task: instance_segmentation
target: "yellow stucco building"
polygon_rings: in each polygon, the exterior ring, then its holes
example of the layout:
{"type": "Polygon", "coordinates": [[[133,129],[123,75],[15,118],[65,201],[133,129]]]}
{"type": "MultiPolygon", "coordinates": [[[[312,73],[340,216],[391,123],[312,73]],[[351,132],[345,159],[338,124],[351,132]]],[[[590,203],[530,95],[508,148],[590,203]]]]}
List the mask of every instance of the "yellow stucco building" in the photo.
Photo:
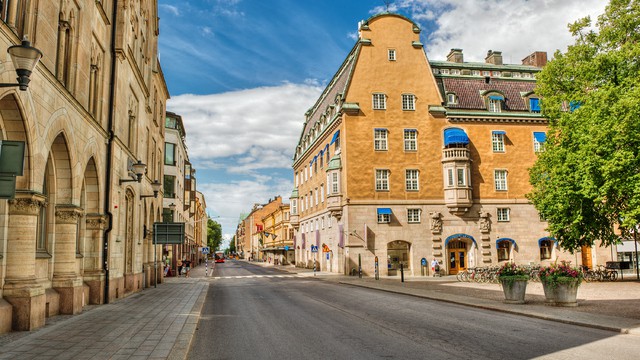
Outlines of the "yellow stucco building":
{"type": "MultiPolygon", "coordinates": [[[[470,267],[492,265],[507,261],[528,264],[565,259],[580,263],[584,260],[560,250],[546,230],[546,224],[524,195],[530,191],[528,169],[536,160],[536,152],[543,151],[547,121],[539,112],[539,100],[535,94],[535,75],[546,62],[546,53],[536,52],[517,65],[503,64],[501,51],[489,51],[483,63],[464,63],[462,50],[453,48],[446,61],[429,61],[425,55],[418,25],[401,15],[383,13],[359,23],[359,39],[321,96],[307,113],[303,130],[294,155],[294,190],[291,195],[291,223],[295,228],[296,265],[311,267],[315,261],[323,271],[352,273],[361,262],[364,274],[374,275],[376,258],[380,275],[396,275],[401,266],[408,274],[421,275],[423,264],[436,259],[450,275],[470,267]]],[[[610,258],[609,250],[597,248],[583,262],[602,263],[610,258]]]]}

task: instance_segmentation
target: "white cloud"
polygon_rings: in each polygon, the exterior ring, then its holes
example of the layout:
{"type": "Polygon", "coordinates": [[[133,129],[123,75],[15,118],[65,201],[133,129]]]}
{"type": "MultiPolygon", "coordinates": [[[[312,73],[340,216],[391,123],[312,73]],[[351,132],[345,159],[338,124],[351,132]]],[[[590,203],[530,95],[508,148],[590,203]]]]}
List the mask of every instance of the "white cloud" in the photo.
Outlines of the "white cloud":
{"type": "MultiPolygon", "coordinates": [[[[424,31],[426,22],[434,21],[437,28],[433,33],[425,34],[427,40],[425,44],[429,58],[441,60],[445,59],[451,48],[462,48],[466,61],[483,61],[488,50],[502,51],[504,62],[518,64],[525,57],[535,51],[546,51],[550,58],[556,50],[566,51],[567,45],[574,42],[566,25],[588,15],[595,21],[598,15],[604,12],[607,1],[597,0],[512,0],[508,1],[496,0],[400,0],[392,4],[393,10],[403,10],[409,12],[409,17],[420,24],[424,31]]],[[[385,10],[381,6],[376,11],[385,10]]]]}
{"type": "Polygon", "coordinates": [[[299,137],[306,110],[314,104],[322,89],[314,85],[303,85],[287,83],[276,87],[266,87],[209,95],[180,95],[170,99],[167,106],[169,110],[182,116],[185,127],[190,160],[195,161],[204,161],[199,166],[208,165],[215,167],[221,165],[216,161],[233,156],[238,163],[231,171],[245,173],[255,169],[272,168],[290,168],[291,158],[299,137]]]}
{"type": "Polygon", "coordinates": [[[178,7],[176,6],[164,4],[158,4],[159,8],[163,9],[171,13],[175,16],[180,16],[180,12],[178,7]]]}

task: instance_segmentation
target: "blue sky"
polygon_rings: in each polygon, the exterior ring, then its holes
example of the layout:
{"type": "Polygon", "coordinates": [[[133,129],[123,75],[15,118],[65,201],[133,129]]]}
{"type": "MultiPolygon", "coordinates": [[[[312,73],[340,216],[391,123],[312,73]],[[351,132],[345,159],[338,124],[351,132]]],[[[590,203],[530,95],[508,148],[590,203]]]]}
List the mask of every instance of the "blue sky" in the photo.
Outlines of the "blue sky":
{"type": "MultiPolygon", "coordinates": [[[[241,213],[249,211],[254,203],[263,203],[280,194],[287,203],[293,184],[291,160],[304,120],[304,113],[315,101],[357,40],[357,23],[387,9],[383,0],[187,0],[179,1],[159,0],[160,33],[159,44],[160,61],[171,96],[167,109],[183,116],[190,159],[197,171],[197,188],[205,194],[208,214],[222,224],[224,234],[233,235],[241,213]]],[[[411,18],[421,26],[421,36],[429,59],[444,60],[450,48],[463,48],[465,61],[483,61],[488,49],[502,51],[505,63],[520,63],[521,59],[534,51],[547,51],[550,57],[556,49],[564,50],[573,42],[566,25],[589,14],[594,18],[604,11],[605,0],[398,0],[388,2],[389,10],[411,18]]]]}

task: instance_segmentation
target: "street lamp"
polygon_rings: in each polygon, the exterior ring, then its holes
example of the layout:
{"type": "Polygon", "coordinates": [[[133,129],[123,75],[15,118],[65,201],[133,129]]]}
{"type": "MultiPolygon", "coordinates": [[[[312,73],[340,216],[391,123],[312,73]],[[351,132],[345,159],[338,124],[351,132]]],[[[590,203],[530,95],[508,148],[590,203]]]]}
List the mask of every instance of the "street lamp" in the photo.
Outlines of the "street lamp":
{"type": "Polygon", "coordinates": [[[159,191],[162,186],[162,184],[157,180],[155,180],[155,181],[151,183],[151,186],[153,191],[153,195],[140,195],[140,198],[146,198],[150,197],[157,198],[158,194],[159,191]]]}
{"type": "Polygon", "coordinates": [[[142,177],[146,170],[146,164],[142,163],[139,159],[136,163],[132,164],[131,167],[136,177],[135,179],[121,179],[119,180],[119,184],[121,184],[127,182],[136,182],[140,183],[142,179],[142,177]]]}
{"type": "Polygon", "coordinates": [[[6,83],[0,84],[0,87],[9,87],[18,86],[20,90],[25,91],[27,90],[31,73],[42,56],[42,52],[36,48],[31,46],[29,40],[23,39],[20,45],[14,45],[8,48],[7,50],[12,60],[17,76],[18,84],[8,84],[6,83]]]}

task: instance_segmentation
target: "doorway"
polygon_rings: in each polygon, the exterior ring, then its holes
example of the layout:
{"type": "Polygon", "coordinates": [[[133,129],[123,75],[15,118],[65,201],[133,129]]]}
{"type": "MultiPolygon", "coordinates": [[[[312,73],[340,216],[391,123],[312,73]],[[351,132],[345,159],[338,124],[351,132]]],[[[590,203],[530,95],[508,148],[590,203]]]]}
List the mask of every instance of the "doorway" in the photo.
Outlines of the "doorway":
{"type": "Polygon", "coordinates": [[[449,271],[449,275],[454,275],[459,272],[467,269],[467,243],[460,240],[456,240],[449,242],[448,247],[449,271]]]}
{"type": "Polygon", "coordinates": [[[404,271],[410,271],[410,265],[409,256],[410,244],[407,242],[399,240],[388,243],[387,248],[387,267],[389,276],[394,276],[399,274],[400,270],[400,266],[402,265],[404,271]]]}

